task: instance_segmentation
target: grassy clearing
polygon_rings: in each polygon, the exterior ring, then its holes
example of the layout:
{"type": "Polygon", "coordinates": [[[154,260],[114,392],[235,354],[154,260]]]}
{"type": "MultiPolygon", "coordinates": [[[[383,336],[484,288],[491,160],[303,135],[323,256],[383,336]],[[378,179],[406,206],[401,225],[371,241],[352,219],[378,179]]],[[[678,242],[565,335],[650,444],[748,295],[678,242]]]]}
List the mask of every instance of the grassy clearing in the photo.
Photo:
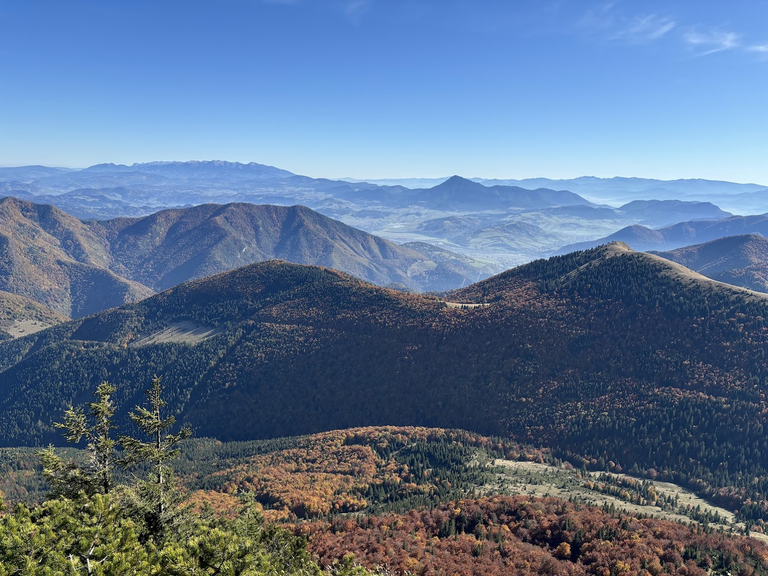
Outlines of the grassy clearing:
{"type": "Polygon", "coordinates": [[[218,329],[197,325],[191,322],[179,322],[173,324],[162,330],[134,342],[131,345],[135,347],[157,344],[170,343],[178,343],[194,345],[214,336],[220,332],[218,329]]]}
{"type": "MultiPolygon", "coordinates": [[[[672,483],[641,480],[622,474],[595,472],[585,472],[564,466],[558,467],[544,464],[496,459],[489,464],[495,468],[497,474],[495,483],[482,487],[485,493],[495,492],[567,499],[590,505],[600,506],[687,524],[692,522],[728,532],[744,532],[745,524],[736,521],[733,512],[713,505],[688,490],[672,483]]],[[[752,531],[751,536],[768,542],[768,536],[752,531]]]]}
{"type": "Polygon", "coordinates": [[[16,338],[36,333],[53,325],[51,324],[36,320],[20,320],[3,329],[13,337],[16,338]]]}

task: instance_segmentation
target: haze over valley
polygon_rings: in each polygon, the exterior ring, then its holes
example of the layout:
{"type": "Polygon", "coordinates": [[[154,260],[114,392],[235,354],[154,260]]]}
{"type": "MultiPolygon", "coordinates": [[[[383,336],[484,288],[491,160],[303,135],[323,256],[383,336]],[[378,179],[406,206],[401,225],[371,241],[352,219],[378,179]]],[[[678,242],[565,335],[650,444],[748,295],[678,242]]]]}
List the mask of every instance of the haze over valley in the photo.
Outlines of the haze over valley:
{"type": "Polygon", "coordinates": [[[768,576],[768,75],[768,2],[549,0],[171,0],[155,1],[0,2],[0,576],[768,576]]]}
{"type": "MultiPolygon", "coordinates": [[[[354,227],[399,244],[422,242],[465,256],[489,267],[470,280],[479,280],[486,271],[496,272],[540,257],[613,240],[625,241],[639,249],[670,249],[696,243],[695,234],[674,233],[674,227],[711,228],[699,241],[740,233],[762,233],[756,219],[723,221],[734,215],[743,216],[768,212],[768,187],[705,181],[658,181],[636,178],[583,178],[567,181],[540,179],[513,181],[470,180],[457,176],[428,182],[422,188],[302,177],[271,166],[217,161],[157,162],[127,166],[107,164],[76,171],[42,167],[0,168],[0,189],[3,194],[39,204],[51,204],[83,220],[146,216],[163,209],[183,208],[206,203],[246,203],[290,206],[302,205],[354,227]],[[663,230],[673,227],[669,240],[655,240],[668,233],[663,230]]],[[[439,289],[448,288],[420,285],[416,288],[439,289]]]]}

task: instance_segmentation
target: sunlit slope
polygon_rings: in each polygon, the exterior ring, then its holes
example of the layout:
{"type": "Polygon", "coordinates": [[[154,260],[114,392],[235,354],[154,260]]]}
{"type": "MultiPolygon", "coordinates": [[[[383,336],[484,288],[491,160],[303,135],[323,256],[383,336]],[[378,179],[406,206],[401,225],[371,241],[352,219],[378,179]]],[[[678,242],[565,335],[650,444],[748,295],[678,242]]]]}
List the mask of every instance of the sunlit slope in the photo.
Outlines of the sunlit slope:
{"type": "MultiPolygon", "coordinates": [[[[484,305],[461,309],[434,299],[381,289],[332,270],[270,261],[182,285],[144,301],[56,327],[0,346],[0,432],[4,445],[44,443],[59,438],[47,424],[69,404],[83,402],[104,378],[118,386],[118,401],[123,412],[141,400],[142,391],[155,373],[164,377],[172,408],[200,434],[225,439],[265,438],[365,425],[416,425],[463,428],[483,433],[507,434],[573,456],[645,470],[653,468],[680,481],[700,477],[706,487],[735,486],[740,473],[762,478],[768,468],[768,447],[763,432],[765,396],[768,302],[764,296],[712,281],[672,262],[616,244],[526,265],[454,293],[449,300],[484,305]],[[726,459],[730,464],[726,474],[719,467],[726,459]]],[[[748,489],[763,490],[761,479],[748,489]]]]}

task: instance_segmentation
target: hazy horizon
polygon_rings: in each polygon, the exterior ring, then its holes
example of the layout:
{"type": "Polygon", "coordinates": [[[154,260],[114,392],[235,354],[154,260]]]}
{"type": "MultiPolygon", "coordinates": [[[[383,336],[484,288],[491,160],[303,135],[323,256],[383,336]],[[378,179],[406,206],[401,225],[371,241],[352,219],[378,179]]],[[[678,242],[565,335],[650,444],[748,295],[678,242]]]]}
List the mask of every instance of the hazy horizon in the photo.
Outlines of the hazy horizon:
{"type": "Polygon", "coordinates": [[[765,102],[768,98],[768,37],[761,24],[768,19],[768,4],[757,0],[726,4],[712,1],[616,2],[562,0],[509,2],[490,0],[470,4],[460,0],[309,0],[113,2],[39,0],[2,6],[0,13],[5,32],[0,41],[0,62],[4,83],[0,99],[0,164],[9,165],[87,166],[108,161],[129,164],[165,158],[222,158],[244,162],[252,160],[316,177],[372,179],[464,174],[487,178],[571,178],[584,174],[641,176],[659,179],[697,178],[737,182],[768,182],[765,102]]]}
{"type": "Polygon", "coordinates": [[[508,175],[495,176],[458,174],[458,173],[438,175],[407,175],[377,176],[361,178],[346,176],[320,176],[299,170],[293,170],[280,166],[269,165],[255,160],[237,161],[217,158],[213,159],[155,160],[144,162],[102,162],[95,164],[75,166],[52,165],[39,163],[21,164],[0,164],[0,168],[21,168],[37,166],[75,171],[84,170],[100,164],[108,164],[129,166],[156,163],[228,162],[244,164],[256,163],[287,170],[297,175],[342,181],[375,183],[385,181],[414,181],[423,180],[427,181],[446,180],[454,176],[458,176],[470,180],[478,179],[485,180],[534,180],[543,179],[557,181],[566,181],[591,178],[603,180],[618,179],[635,179],[665,181],[690,181],[695,180],[718,181],[738,184],[768,186],[758,181],[747,181],[727,180],[694,176],[685,176],[674,178],[662,178],[649,175],[627,174],[602,175],[588,174],[581,174],[570,176],[561,176],[539,175],[530,176],[508,175]]]}

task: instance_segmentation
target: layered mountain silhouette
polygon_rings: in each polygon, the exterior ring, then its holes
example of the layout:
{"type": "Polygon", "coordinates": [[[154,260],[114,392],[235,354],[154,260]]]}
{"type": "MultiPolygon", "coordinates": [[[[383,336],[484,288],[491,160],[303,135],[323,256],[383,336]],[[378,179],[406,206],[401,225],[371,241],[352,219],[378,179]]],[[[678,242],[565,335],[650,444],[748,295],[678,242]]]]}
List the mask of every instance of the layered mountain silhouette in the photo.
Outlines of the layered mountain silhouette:
{"type": "Polygon", "coordinates": [[[620,241],[626,243],[636,250],[649,251],[665,251],[731,236],[745,234],[757,234],[768,237],[768,214],[747,216],[734,216],[717,220],[700,220],[683,222],[655,230],[639,225],[629,226],[601,239],[564,246],[557,253],[565,254],[575,250],[584,250],[611,242],[620,241]]]}
{"type": "Polygon", "coordinates": [[[144,300],[0,344],[0,442],[5,445],[38,444],[61,440],[46,423],[56,420],[64,406],[89,401],[95,385],[106,379],[118,387],[116,398],[122,415],[140,400],[154,373],[164,377],[170,409],[202,435],[229,440],[286,436],[361,425],[408,424],[464,428],[547,445],[560,454],[659,470],[674,470],[679,482],[694,477],[716,484],[749,467],[755,473],[768,470],[768,437],[763,433],[762,388],[756,385],[768,376],[764,355],[768,345],[768,297],[718,283],[658,256],[633,252],[623,244],[532,262],[454,293],[446,300],[383,289],[331,269],[268,261],[183,284],[144,300]],[[719,470],[724,457],[734,464],[727,472],[719,470]]]}
{"type": "Polygon", "coordinates": [[[615,210],[624,217],[635,221],[639,224],[653,226],[668,225],[691,220],[716,220],[734,216],[730,213],[723,211],[717,206],[709,202],[688,202],[677,200],[635,200],[615,210]]]}
{"type": "Polygon", "coordinates": [[[473,211],[523,209],[539,209],[560,206],[582,205],[591,206],[592,204],[576,194],[562,190],[539,189],[531,190],[513,186],[487,186],[459,176],[454,176],[431,188],[417,189],[409,189],[401,186],[387,187],[370,187],[355,191],[342,193],[341,197],[350,200],[375,201],[391,208],[410,206],[423,206],[433,209],[451,211],[473,211]]]}
{"type": "Polygon", "coordinates": [[[530,189],[545,188],[567,189],[586,196],[598,198],[603,201],[621,199],[651,199],[674,200],[685,198],[698,199],[715,197],[724,198],[732,197],[737,198],[743,195],[758,192],[764,195],[768,187],[757,184],[740,184],[731,182],[695,179],[661,180],[630,177],[601,178],[589,176],[570,179],[533,178],[521,180],[498,180],[476,179],[487,185],[499,184],[519,186],[530,189]]]}
{"type": "Polygon", "coordinates": [[[303,207],[261,206],[247,204],[203,205],[185,209],[165,210],[143,218],[123,218],[106,221],[81,221],[53,207],[7,198],[0,201],[0,289],[37,301],[66,316],[78,317],[140,299],[188,280],[222,272],[250,263],[275,258],[336,268],[380,285],[395,285],[415,290],[445,290],[468,284],[491,274],[494,269],[487,264],[441,250],[421,246],[429,255],[412,247],[401,246],[351,227],[303,207]]]}
{"type": "Polygon", "coordinates": [[[715,280],[762,292],[768,292],[768,239],[755,233],[724,238],[667,252],[658,252],[657,254],[667,259],[681,264],[715,280]]]}
{"type": "Polygon", "coordinates": [[[520,187],[499,185],[488,186],[454,175],[446,181],[432,188],[413,191],[409,196],[420,202],[441,209],[466,209],[479,210],[504,208],[533,209],[547,208],[555,206],[592,205],[587,200],[569,191],[545,189],[528,190],[520,187]]]}

